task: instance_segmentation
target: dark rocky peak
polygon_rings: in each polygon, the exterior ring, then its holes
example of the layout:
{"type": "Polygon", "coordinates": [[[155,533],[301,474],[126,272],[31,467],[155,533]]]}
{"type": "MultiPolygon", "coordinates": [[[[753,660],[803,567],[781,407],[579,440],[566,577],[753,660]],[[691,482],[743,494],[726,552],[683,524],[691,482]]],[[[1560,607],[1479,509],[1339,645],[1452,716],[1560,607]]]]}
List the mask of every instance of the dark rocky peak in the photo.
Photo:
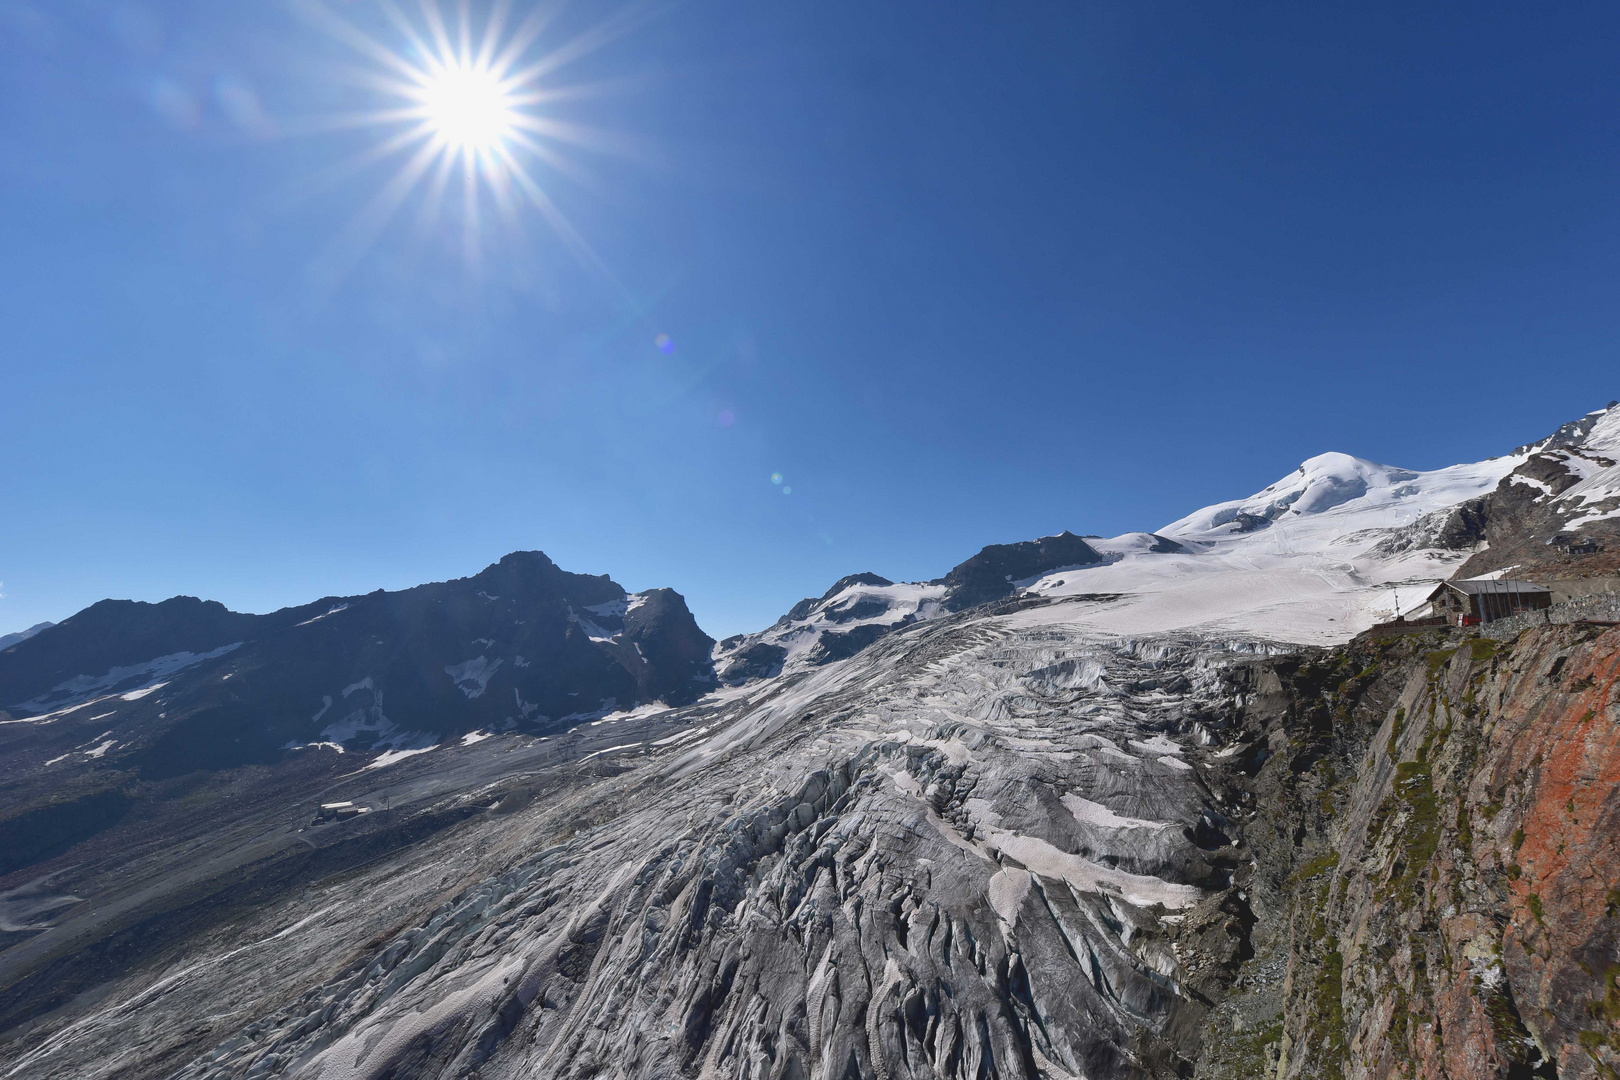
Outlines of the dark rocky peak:
{"type": "Polygon", "coordinates": [[[512,552],[474,576],[445,583],[446,587],[462,587],[498,599],[508,596],[527,597],[556,594],[578,604],[600,604],[623,599],[626,591],[607,575],[577,574],[562,570],[543,553],[538,551],[512,552]]]}
{"type": "Polygon", "coordinates": [[[549,622],[568,622],[570,610],[624,601],[627,592],[607,575],[574,574],[561,569],[540,551],[513,552],[474,576],[427,584],[391,593],[380,590],[364,597],[332,598],[332,603],[363,611],[378,610],[387,619],[405,622],[448,622],[479,636],[487,636],[494,624],[537,619],[549,622]]]}
{"type": "Polygon", "coordinates": [[[0,652],[0,703],[22,702],[76,676],[100,673],[147,662],[158,657],[184,653],[201,654],[257,636],[261,616],[232,612],[219,603],[181,595],[158,603],[106,599],[0,652]]]}
{"type": "Polygon", "coordinates": [[[662,700],[671,705],[685,705],[713,687],[714,679],[711,655],[715,642],[699,628],[683,597],[673,589],[661,588],[638,594],[631,600],[623,617],[624,627],[623,638],[636,648],[645,662],[637,680],[643,700],[662,700]]]}
{"type": "Polygon", "coordinates": [[[331,598],[322,609],[335,617],[327,621],[352,630],[365,623],[377,623],[372,629],[390,640],[406,635],[448,647],[448,641],[492,641],[513,648],[520,639],[538,648],[533,636],[560,637],[579,612],[605,605],[623,605],[625,590],[608,576],[576,574],[561,569],[540,551],[512,552],[476,575],[418,586],[396,592],[377,591],[362,597],[331,598]]]}
{"type": "Polygon", "coordinates": [[[1083,539],[1066,530],[1057,535],[1017,543],[986,546],[976,555],[951,570],[942,581],[951,589],[946,605],[951,610],[962,610],[1012,594],[1015,590],[1014,582],[1069,567],[1089,565],[1102,561],[1102,556],[1083,539]]]}
{"type": "Polygon", "coordinates": [[[1620,405],[1620,401],[1611,401],[1605,407],[1562,425],[1549,436],[1538,441],[1515,448],[1511,453],[1515,455],[1556,449],[1581,447],[1598,423],[1610,411],[1620,405]]]}
{"type": "Polygon", "coordinates": [[[895,583],[869,571],[844,576],[839,579],[819,598],[811,597],[803,599],[796,604],[776,623],[777,627],[808,618],[828,601],[852,586],[886,587],[895,583]]]}

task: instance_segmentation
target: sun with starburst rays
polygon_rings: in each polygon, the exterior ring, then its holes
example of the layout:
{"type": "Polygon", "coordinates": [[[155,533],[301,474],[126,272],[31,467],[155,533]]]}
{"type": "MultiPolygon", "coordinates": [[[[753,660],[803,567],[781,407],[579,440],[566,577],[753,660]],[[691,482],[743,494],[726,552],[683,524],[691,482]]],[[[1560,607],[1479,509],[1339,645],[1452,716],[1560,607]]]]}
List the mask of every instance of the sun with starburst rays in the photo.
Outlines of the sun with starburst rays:
{"type": "Polygon", "coordinates": [[[381,138],[348,163],[356,166],[403,156],[402,164],[318,259],[317,275],[334,284],[352,269],[414,191],[425,187],[422,221],[435,221],[452,189],[459,186],[465,253],[476,262],[485,198],[510,222],[525,207],[538,211],[566,247],[591,269],[605,275],[605,267],[548,195],[541,173],[569,172],[564,146],[602,148],[610,142],[605,133],[544,114],[547,103],[585,95],[589,88],[553,84],[555,73],[641,22],[646,9],[628,7],[597,27],[546,51],[538,48],[556,6],[536,7],[515,21],[513,0],[494,0],[480,21],[469,0],[455,2],[448,17],[438,0],[420,0],[413,14],[391,0],[376,0],[399,42],[394,47],[363,31],[319,0],[306,0],[298,6],[309,21],[354,51],[364,63],[356,76],[383,101],[378,107],[332,119],[326,127],[360,127],[378,132],[381,138]]]}

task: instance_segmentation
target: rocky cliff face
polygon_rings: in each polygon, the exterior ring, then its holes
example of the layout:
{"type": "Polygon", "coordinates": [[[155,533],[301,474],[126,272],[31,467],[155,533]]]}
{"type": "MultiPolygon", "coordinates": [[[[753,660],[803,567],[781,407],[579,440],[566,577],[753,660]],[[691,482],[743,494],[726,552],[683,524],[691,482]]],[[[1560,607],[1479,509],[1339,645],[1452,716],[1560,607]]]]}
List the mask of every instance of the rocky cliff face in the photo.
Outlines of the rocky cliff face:
{"type": "Polygon", "coordinates": [[[1299,661],[1254,665],[1238,675],[1248,736],[1271,755],[1251,778],[1238,769],[1225,780],[1256,808],[1243,833],[1257,855],[1257,948],[1272,965],[1269,984],[1236,987],[1213,1018],[1205,1065],[1210,1075],[1300,1077],[1613,1077],[1620,1066],[1620,859],[1620,698],[1620,629],[1578,624],[1531,628],[1510,641],[1417,634],[1400,641],[1351,646],[1299,661]]]}

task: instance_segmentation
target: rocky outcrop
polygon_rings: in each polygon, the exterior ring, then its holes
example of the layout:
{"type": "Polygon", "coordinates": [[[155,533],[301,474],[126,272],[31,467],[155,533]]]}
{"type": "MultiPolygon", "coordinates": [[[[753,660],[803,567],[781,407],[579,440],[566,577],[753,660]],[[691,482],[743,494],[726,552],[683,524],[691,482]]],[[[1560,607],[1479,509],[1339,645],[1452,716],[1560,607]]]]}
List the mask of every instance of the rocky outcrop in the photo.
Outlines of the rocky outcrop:
{"type": "Polygon", "coordinates": [[[713,651],[714,666],[721,681],[734,687],[787,673],[791,674],[851,657],[892,632],[940,615],[946,590],[941,584],[895,583],[871,572],[840,577],[822,596],[802,599],[765,631],[726,638],[713,651]]]}
{"type": "Polygon", "coordinates": [[[1620,573],[1620,404],[1613,403],[1561,428],[1547,439],[1515,452],[1527,455],[1479,505],[1478,514],[1482,528],[1474,530],[1486,542],[1459,571],[1459,576],[1473,576],[1512,567],[1516,576],[1546,580],[1620,573]],[[1590,540],[1603,551],[1575,555],[1553,543],[1556,538],[1590,540]]]}
{"type": "Polygon", "coordinates": [[[717,674],[721,682],[730,686],[739,686],[751,681],[774,677],[780,674],[787,655],[786,647],[762,641],[745,642],[742,635],[721,642],[718,649],[717,674]]]}
{"type": "Polygon", "coordinates": [[[1091,565],[1102,561],[1102,556],[1080,537],[1066,531],[1060,534],[1031,541],[986,546],[976,555],[952,569],[942,581],[949,589],[947,609],[959,611],[1013,594],[1016,590],[1014,583],[1064,568],[1091,565]]]}
{"type": "Polygon", "coordinates": [[[1489,516],[1488,497],[1465,501],[1448,512],[1436,538],[1438,546],[1451,550],[1462,550],[1475,546],[1486,539],[1489,516]]]}
{"type": "Polygon", "coordinates": [[[1236,990],[1215,1014],[1205,1063],[1212,1075],[1298,1077],[1612,1077],[1620,1066],[1620,892],[1620,700],[1620,631],[1577,624],[1530,628],[1511,641],[1423,633],[1250,668],[1237,674],[1253,759],[1267,757],[1251,777],[1238,768],[1223,781],[1255,810],[1242,831],[1256,855],[1257,951],[1284,980],[1236,990]]]}
{"type": "Polygon", "coordinates": [[[710,657],[715,642],[700,629],[681,595],[672,589],[662,588],[639,594],[637,602],[629,606],[623,618],[622,639],[636,649],[644,662],[636,669],[639,701],[660,700],[676,706],[689,704],[714,684],[713,666],[710,657]]]}

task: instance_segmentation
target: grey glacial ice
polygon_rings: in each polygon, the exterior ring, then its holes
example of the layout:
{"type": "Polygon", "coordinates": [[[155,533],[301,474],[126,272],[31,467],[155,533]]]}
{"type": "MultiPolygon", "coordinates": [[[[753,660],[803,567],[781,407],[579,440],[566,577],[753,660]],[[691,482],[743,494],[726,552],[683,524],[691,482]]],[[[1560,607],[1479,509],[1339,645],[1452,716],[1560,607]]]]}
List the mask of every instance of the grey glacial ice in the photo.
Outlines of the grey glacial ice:
{"type": "MultiPolygon", "coordinates": [[[[223,932],[147,983],[122,984],[99,1008],[18,1060],[12,1075],[121,1075],[138,1061],[169,1060],[200,1010],[239,1021],[175,1073],[179,1077],[628,1076],[846,1077],[1115,1076],[1141,1069],[1168,1075],[1195,1052],[1201,963],[1230,961],[1242,940],[1233,926],[1235,853],[1222,834],[1223,815],[1193,762],[1228,647],[1206,641],[1103,642],[1059,625],[1022,628],[985,610],[908,628],[846,662],[663,720],[676,733],[620,753],[542,770],[526,807],[488,812],[445,841],[285,901],[257,918],[258,938],[223,932]],[[336,974],[331,959],[368,940],[336,974]],[[409,913],[449,890],[422,918],[409,913]]],[[[498,738],[469,751],[502,753],[498,738]]]]}

